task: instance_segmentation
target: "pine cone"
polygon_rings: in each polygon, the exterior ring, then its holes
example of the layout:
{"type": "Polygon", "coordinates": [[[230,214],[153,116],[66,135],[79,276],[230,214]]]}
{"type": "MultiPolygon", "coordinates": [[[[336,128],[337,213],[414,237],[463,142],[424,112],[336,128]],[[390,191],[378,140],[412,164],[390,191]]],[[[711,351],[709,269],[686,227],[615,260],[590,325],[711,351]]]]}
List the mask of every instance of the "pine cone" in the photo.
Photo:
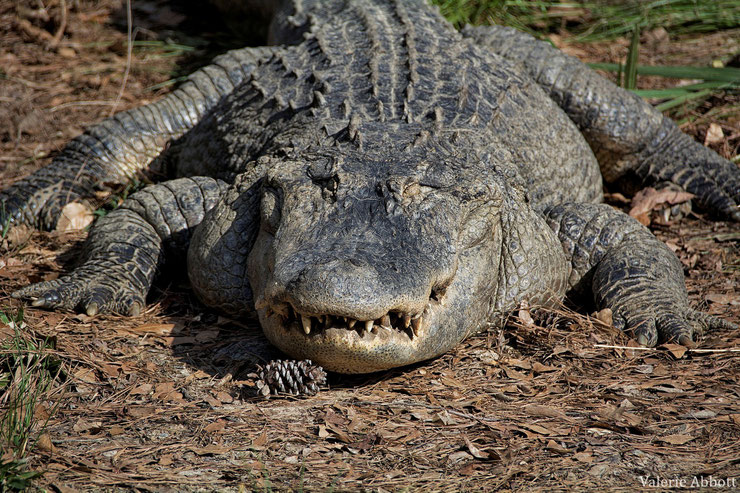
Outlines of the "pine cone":
{"type": "Polygon", "coordinates": [[[286,393],[294,395],[315,395],[318,391],[320,386],[326,384],[326,372],[319,366],[313,364],[311,360],[273,360],[260,370],[256,384],[259,394],[266,397],[280,393],[286,393]]]}

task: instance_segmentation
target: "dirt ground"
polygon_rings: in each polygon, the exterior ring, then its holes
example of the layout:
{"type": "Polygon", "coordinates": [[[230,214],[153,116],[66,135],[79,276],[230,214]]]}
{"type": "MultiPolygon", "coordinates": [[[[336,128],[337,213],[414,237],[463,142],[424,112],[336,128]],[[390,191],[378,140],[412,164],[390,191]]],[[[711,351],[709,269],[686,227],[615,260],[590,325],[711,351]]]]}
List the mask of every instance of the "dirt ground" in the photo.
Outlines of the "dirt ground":
{"type": "MultiPolygon", "coordinates": [[[[29,469],[46,471],[36,485],[56,491],[364,490],[369,491],[545,491],[666,488],[671,485],[727,488],[740,486],[740,330],[719,330],[702,337],[698,351],[668,345],[652,350],[631,349],[629,338],[591,317],[571,315],[533,324],[524,312],[503,330],[489,329],[434,361],[369,376],[329,376],[330,387],[311,398],[257,398],[251,374],[259,364],[279,356],[262,337],[255,322],[230,320],[201,307],[183,280],[170,279],[156,285],[149,309],[140,317],[88,316],[26,308],[27,333],[34,337],[52,337],[64,370],[57,389],[35,409],[38,418],[49,422],[30,458],[29,469]]],[[[127,62],[125,13],[115,0],[46,1],[47,11],[23,6],[34,2],[0,0],[0,183],[2,187],[48,163],[70,138],[113,112],[156,100],[173,87],[165,82],[183,75],[215,53],[234,46],[219,24],[157,1],[135,1],[136,40],[153,42],[137,48],[127,62]]],[[[740,227],[696,214],[680,221],[651,227],[683,261],[692,304],[740,324],[740,227]]],[[[0,246],[0,309],[7,312],[20,306],[8,294],[27,283],[57,277],[78,251],[85,233],[34,233],[21,247],[0,246]]],[[[740,30],[680,39],[647,32],[643,44],[641,63],[708,65],[740,50],[740,30]]],[[[736,93],[717,96],[687,113],[694,119],[682,128],[703,143],[712,122],[724,131],[710,145],[727,158],[737,155],[740,144],[740,99],[736,93]]],[[[627,50],[626,40],[588,45],[564,44],[566,50],[590,61],[621,61],[627,50]]],[[[676,82],[641,78],[642,88],[676,82]]],[[[616,205],[630,209],[617,195],[609,195],[616,205]]]]}

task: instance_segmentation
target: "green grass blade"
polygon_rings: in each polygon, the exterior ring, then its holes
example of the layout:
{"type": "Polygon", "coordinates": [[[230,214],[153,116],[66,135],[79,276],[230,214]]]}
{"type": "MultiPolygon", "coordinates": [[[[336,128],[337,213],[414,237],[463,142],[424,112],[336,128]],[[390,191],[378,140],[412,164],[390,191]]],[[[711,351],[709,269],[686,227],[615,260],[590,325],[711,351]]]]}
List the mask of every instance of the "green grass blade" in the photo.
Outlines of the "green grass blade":
{"type": "MultiPolygon", "coordinates": [[[[636,68],[638,74],[643,75],[654,75],[668,78],[689,79],[699,79],[709,81],[716,81],[728,83],[736,83],[740,84],[740,69],[731,67],[724,67],[720,68],[710,67],[680,66],[650,66],[638,65],[636,68]]],[[[619,71],[619,64],[611,63],[589,63],[588,65],[594,69],[616,72],[619,71]]]]}
{"type": "Polygon", "coordinates": [[[637,88],[637,72],[639,53],[639,45],[640,31],[639,26],[635,26],[632,36],[625,68],[624,88],[632,90],[637,88]]]}
{"type": "Polygon", "coordinates": [[[665,111],[672,108],[679,106],[688,102],[696,99],[705,98],[712,94],[713,90],[709,89],[705,89],[707,90],[698,91],[682,96],[677,97],[671,100],[661,104],[654,107],[660,111],[665,111]]]}
{"type": "Polygon", "coordinates": [[[706,89],[718,90],[735,87],[734,85],[715,81],[706,82],[677,87],[661,89],[636,89],[631,91],[644,98],[665,99],[673,98],[683,96],[694,93],[696,91],[706,89]]]}

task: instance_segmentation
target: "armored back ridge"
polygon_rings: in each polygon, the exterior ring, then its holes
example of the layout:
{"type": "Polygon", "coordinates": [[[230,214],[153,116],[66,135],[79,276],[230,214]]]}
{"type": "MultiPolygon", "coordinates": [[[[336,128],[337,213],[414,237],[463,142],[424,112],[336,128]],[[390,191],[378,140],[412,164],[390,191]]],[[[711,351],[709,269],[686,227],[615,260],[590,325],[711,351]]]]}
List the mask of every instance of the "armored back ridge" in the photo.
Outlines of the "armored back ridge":
{"type": "Polygon", "coordinates": [[[716,214],[740,220],[740,170],[680,132],[673,123],[642,101],[600,78],[577,61],[524,34],[498,27],[467,28],[460,34],[422,0],[285,1],[273,14],[269,47],[239,49],[221,56],[160,102],[111,117],[71,142],[51,165],[0,193],[7,222],[51,227],[67,201],[85,201],[109,183],[122,183],[156,161],[166,160],[175,178],[139,191],[96,225],[86,243],[83,265],[66,277],[26,287],[15,294],[43,307],[139,314],[157,271],[166,263],[187,262],[192,287],[204,303],[234,316],[257,316],[269,340],[293,358],[309,358],[331,370],[348,373],[377,371],[438,356],[487,324],[500,325],[518,305],[553,306],[569,292],[591,294],[599,307],[613,309],[615,325],[633,331],[640,344],[654,345],[659,339],[691,344],[696,331],[730,324],[689,308],[681,265],[670,250],[630,217],[602,204],[602,175],[612,182],[631,171],[646,181],[671,183],[696,194],[699,205],[716,214]]]}

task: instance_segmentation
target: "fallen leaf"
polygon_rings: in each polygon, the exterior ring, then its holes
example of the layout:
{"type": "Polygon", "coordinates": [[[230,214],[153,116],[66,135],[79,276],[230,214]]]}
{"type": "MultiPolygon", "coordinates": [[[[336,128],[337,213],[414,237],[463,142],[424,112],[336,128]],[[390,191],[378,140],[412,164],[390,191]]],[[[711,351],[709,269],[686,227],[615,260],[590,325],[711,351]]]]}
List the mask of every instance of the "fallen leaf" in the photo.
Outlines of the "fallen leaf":
{"type": "Polygon", "coordinates": [[[537,373],[542,373],[554,371],[558,370],[558,368],[556,367],[551,366],[542,364],[538,362],[535,362],[532,366],[532,370],[537,373]]]}
{"type": "Polygon", "coordinates": [[[487,452],[483,451],[477,447],[464,435],[464,440],[469,451],[472,456],[479,459],[489,459],[491,455],[487,452]]]}
{"type": "Polygon", "coordinates": [[[681,359],[685,354],[688,348],[682,345],[677,344],[665,343],[661,347],[666,349],[677,359],[681,359]]]}
{"type": "Polygon", "coordinates": [[[74,376],[79,380],[83,382],[90,383],[100,383],[95,374],[94,370],[89,368],[81,368],[74,372],[74,376]]]}
{"type": "Polygon", "coordinates": [[[223,430],[225,428],[226,424],[224,420],[218,420],[216,421],[211,423],[204,428],[205,432],[211,433],[223,430]]]}
{"type": "Polygon", "coordinates": [[[594,458],[593,459],[593,454],[589,452],[579,452],[575,454],[574,453],[573,458],[578,461],[585,463],[589,463],[593,462],[594,458]]]}
{"type": "Polygon", "coordinates": [[[37,440],[36,445],[39,449],[45,452],[52,453],[54,452],[56,448],[53,444],[50,435],[47,433],[43,433],[37,440]]]}
{"type": "Polygon", "coordinates": [[[116,436],[120,435],[124,433],[124,428],[118,425],[113,425],[109,430],[109,434],[112,436],[116,436]]]}
{"type": "Polygon", "coordinates": [[[214,444],[210,444],[204,447],[190,447],[189,449],[196,454],[200,456],[211,455],[221,455],[227,453],[234,448],[226,447],[214,444]]]}
{"type": "Polygon", "coordinates": [[[673,434],[675,435],[671,435],[664,437],[659,437],[658,440],[664,442],[674,445],[681,445],[693,440],[697,438],[689,435],[677,434],[673,434]]]}
{"type": "Polygon", "coordinates": [[[535,424],[527,424],[523,423],[521,426],[535,432],[536,433],[544,435],[553,435],[554,433],[550,430],[549,429],[539,425],[535,424]]]}
{"type": "Polygon", "coordinates": [[[633,217],[646,226],[650,224],[650,212],[655,209],[661,209],[660,205],[666,203],[672,205],[684,202],[694,197],[692,193],[666,188],[661,190],[657,190],[651,187],[648,187],[638,192],[633,198],[631,209],[628,214],[633,217]]]}
{"type": "Polygon", "coordinates": [[[267,430],[268,429],[264,428],[260,435],[252,441],[252,447],[260,449],[264,448],[267,443],[268,439],[267,434],[267,430]]]}
{"type": "Polygon", "coordinates": [[[522,324],[527,327],[533,327],[535,324],[533,319],[528,309],[520,309],[518,312],[518,317],[522,324]]]}
{"type": "Polygon", "coordinates": [[[559,454],[566,454],[569,452],[568,449],[563,447],[553,440],[549,440],[546,446],[546,449],[555,452],[559,454]]]}
{"type": "Polygon", "coordinates": [[[740,305],[740,296],[736,293],[728,293],[724,294],[716,293],[709,293],[704,297],[708,300],[718,304],[740,305]]]}
{"type": "Polygon", "coordinates": [[[547,406],[534,404],[529,404],[524,407],[525,412],[529,414],[534,416],[549,417],[562,418],[566,417],[565,413],[561,410],[547,406]]]}
{"type": "Polygon", "coordinates": [[[318,427],[318,436],[321,438],[326,438],[330,435],[328,431],[327,430],[325,425],[320,424],[318,427]]]}
{"type": "Polygon", "coordinates": [[[156,335],[157,336],[166,336],[171,335],[176,325],[168,322],[167,324],[146,324],[130,329],[126,329],[126,331],[138,334],[143,334],[143,333],[156,335]]]}
{"type": "Polygon", "coordinates": [[[55,229],[57,232],[61,232],[81,230],[90,225],[94,219],[92,212],[87,206],[77,202],[71,202],[63,207],[61,214],[55,229]]]}
{"type": "Polygon", "coordinates": [[[612,327],[613,325],[613,311],[609,308],[605,308],[593,314],[595,318],[606,325],[612,327]]]}
{"type": "Polygon", "coordinates": [[[704,145],[715,144],[721,143],[724,139],[724,134],[721,126],[715,123],[710,123],[705,136],[704,145]]]}

